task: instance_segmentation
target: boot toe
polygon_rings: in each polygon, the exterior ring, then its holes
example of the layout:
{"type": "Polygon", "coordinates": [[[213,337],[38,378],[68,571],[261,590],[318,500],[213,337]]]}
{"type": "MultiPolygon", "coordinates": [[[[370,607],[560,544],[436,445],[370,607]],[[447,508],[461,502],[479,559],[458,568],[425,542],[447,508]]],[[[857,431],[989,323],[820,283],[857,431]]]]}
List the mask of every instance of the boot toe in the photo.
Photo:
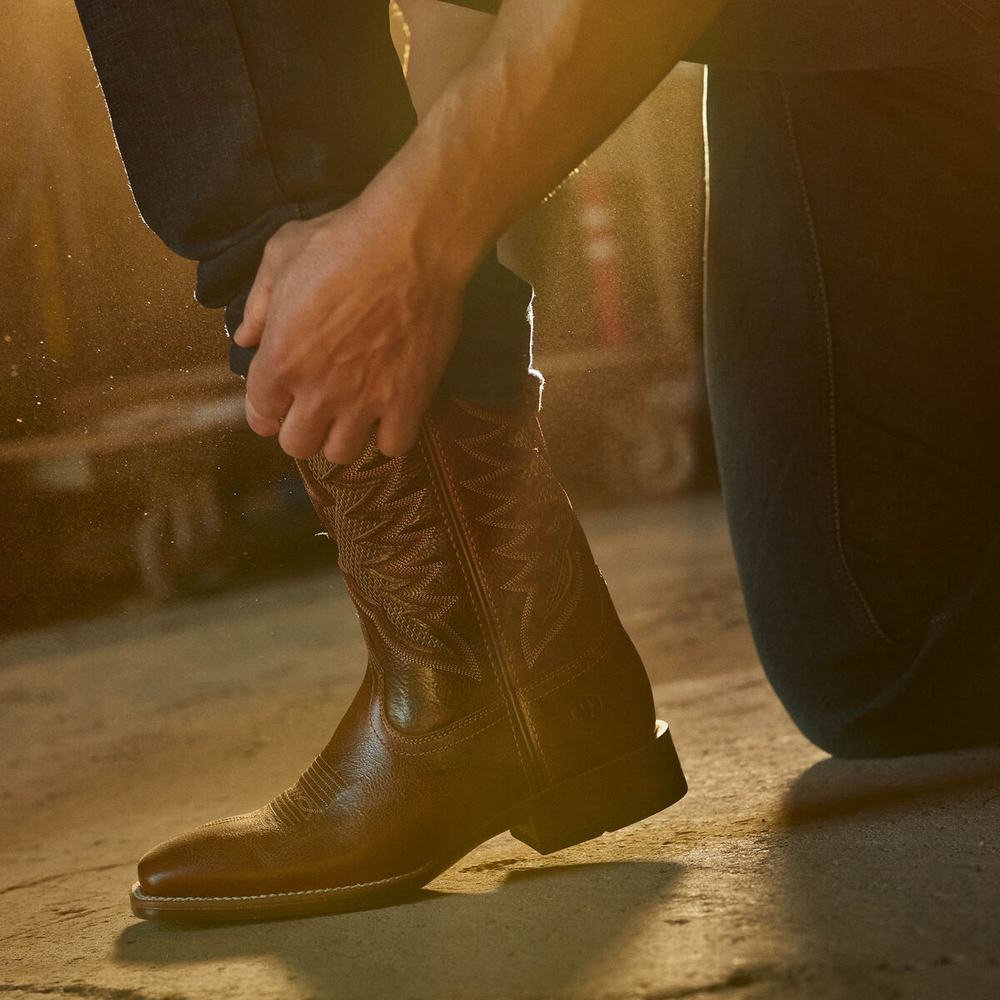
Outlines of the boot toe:
{"type": "Polygon", "coordinates": [[[249,816],[239,816],[216,821],[158,845],[144,855],[138,863],[138,881],[141,892],[147,896],[164,897],[207,897],[242,894],[254,888],[246,883],[260,870],[252,858],[246,856],[247,839],[238,835],[252,825],[249,816]]]}

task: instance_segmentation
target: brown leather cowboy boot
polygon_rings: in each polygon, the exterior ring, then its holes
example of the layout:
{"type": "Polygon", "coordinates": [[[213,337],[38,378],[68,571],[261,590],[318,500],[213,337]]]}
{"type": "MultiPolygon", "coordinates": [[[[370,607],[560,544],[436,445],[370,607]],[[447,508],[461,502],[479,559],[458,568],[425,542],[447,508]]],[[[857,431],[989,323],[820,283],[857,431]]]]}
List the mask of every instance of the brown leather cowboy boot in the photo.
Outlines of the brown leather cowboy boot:
{"type": "Polygon", "coordinates": [[[637,822],[678,800],[687,789],[666,724],[655,720],[650,687],[638,654],[622,628],[570,504],[549,467],[533,404],[515,412],[440,399],[425,418],[418,446],[406,457],[387,459],[372,446],[350,467],[315,459],[300,465],[315,506],[339,544],[340,562],[371,652],[363,685],[330,742],[295,785],[253,813],[213,822],[155,848],[141,860],[131,899],[134,914],[146,918],[241,920],[311,914],[371,905],[423,886],[482,842],[505,830],[543,854],[637,822]]]}

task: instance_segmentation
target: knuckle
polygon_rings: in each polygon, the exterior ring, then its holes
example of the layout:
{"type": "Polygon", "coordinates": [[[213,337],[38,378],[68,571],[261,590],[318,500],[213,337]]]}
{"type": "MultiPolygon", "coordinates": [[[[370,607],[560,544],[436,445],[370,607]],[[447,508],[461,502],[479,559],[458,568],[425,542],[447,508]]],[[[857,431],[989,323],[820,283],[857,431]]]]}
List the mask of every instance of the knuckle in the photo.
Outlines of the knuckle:
{"type": "Polygon", "coordinates": [[[246,416],[246,421],[251,430],[259,436],[267,437],[272,436],[277,432],[278,428],[276,422],[260,417],[254,413],[248,412],[246,416]]]}
{"type": "Polygon", "coordinates": [[[269,250],[272,259],[287,247],[289,243],[294,240],[305,224],[302,220],[291,219],[282,224],[272,235],[265,246],[265,255],[269,250]]]}
{"type": "MultiPolygon", "coordinates": [[[[281,350],[279,344],[279,350],[274,350],[269,354],[268,361],[271,376],[274,381],[288,381],[294,376],[295,372],[294,360],[287,351],[281,350]]],[[[272,348],[274,343],[272,340],[272,348]]]]}
{"type": "Polygon", "coordinates": [[[279,444],[283,451],[292,458],[298,460],[305,460],[310,458],[316,453],[316,449],[310,446],[305,439],[293,436],[283,436],[279,435],[279,444]]]}
{"type": "Polygon", "coordinates": [[[264,285],[258,280],[254,285],[249,294],[244,309],[244,313],[256,316],[261,315],[267,300],[267,291],[264,285]]]}
{"type": "Polygon", "coordinates": [[[245,326],[255,330],[259,329],[264,326],[266,315],[263,305],[249,299],[244,309],[244,314],[243,318],[245,326]]]}
{"type": "Polygon", "coordinates": [[[262,257],[262,262],[269,264],[273,262],[279,250],[281,239],[282,227],[277,230],[268,240],[263,248],[262,257]]]}
{"type": "Polygon", "coordinates": [[[345,465],[353,463],[360,455],[362,448],[358,441],[338,436],[327,441],[323,450],[325,457],[334,464],[345,465]]]}
{"type": "Polygon", "coordinates": [[[283,418],[283,410],[277,405],[278,399],[258,390],[247,396],[246,407],[247,413],[259,421],[266,423],[277,423],[283,418]]]}
{"type": "Polygon", "coordinates": [[[395,409],[399,407],[404,397],[400,387],[395,381],[385,380],[378,383],[374,390],[373,395],[381,408],[389,410],[395,409]]]}
{"type": "Polygon", "coordinates": [[[359,416],[348,420],[340,419],[336,432],[330,434],[324,446],[324,454],[333,464],[347,465],[356,461],[364,454],[371,436],[372,421],[359,416]]]}
{"type": "Polygon", "coordinates": [[[324,455],[328,461],[335,465],[349,465],[353,463],[358,456],[355,452],[347,448],[338,446],[324,448],[324,455]]]}

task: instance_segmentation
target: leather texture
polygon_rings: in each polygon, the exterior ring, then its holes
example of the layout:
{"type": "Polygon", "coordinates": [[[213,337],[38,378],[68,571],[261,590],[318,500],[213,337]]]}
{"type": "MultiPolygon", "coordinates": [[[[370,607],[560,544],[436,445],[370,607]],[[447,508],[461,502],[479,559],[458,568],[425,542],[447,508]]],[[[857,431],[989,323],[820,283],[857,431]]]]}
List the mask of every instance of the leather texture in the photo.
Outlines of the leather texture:
{"type": "Polygon", "coordinates": [[[442,398],[425,417],[418,446],[402,458],[385,458],[372,444],[355,464],[337,467],[320,458],[299,464],[313,503],[338,546],[341,567],[368,643],[369,660],[361,688],[329,744],[293,786],[253,813],[215,821],[154,849],[139,864],[140,891],[150,897],[229,898],[378,884],[410,875],[424,882],[478,844],[519,821],[518,805],[559,780],[620,756],[652,737],[656,718],[645,670],[621,626],[573,511],[549,465],[533,401],[511,411],[442,398]]]}

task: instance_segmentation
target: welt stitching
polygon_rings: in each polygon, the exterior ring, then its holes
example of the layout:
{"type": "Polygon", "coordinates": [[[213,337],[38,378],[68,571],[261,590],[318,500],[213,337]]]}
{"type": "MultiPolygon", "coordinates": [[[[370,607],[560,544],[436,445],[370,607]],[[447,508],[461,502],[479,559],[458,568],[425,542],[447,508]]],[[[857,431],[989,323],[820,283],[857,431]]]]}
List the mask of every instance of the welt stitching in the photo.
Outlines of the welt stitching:
{"type": "Polygon", "coordinates": [[[788,88],[784,74],[777,74],[780,81],[786,128],[790,146],[791,156],[803,211],[806,220],[821,306],[821,314],[826,346],[827,387],[832,507],[834,535],[838,556],[844,572],[867,619],[878,638],[887,643],[891,641],[878,623],[849,565],[843,545],[840,502],[840,489],[836,432],[836,403],[833,337],[826,284],[815,223],[798,146],[788,88]]]}
{"type": "Polygon", "coordinates": [[[358,883],[336,887],[245,895],[215,896],[159,896],[147,895],[140,890],[134,892],[139,899],[154,901],[170,901],[187,902],[210,901],[235,901],[287,897],[336,893],[344,891],[395,882],[411,877],[421,872],[423,868],[418,868],[403,874],[369,882],[358,883]]]}

